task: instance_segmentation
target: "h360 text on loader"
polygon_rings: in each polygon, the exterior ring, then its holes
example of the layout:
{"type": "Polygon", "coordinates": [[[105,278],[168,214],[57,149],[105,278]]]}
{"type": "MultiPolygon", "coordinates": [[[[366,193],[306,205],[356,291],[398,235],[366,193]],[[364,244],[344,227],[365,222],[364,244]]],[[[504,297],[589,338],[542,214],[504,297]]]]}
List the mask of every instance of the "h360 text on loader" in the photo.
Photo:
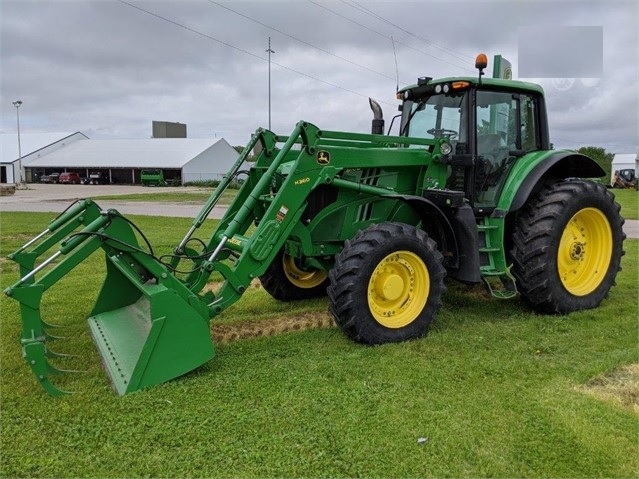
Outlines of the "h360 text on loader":
{"type": "Polygon", "coordinates": [[[117,394],[129,393],[176,378],[209,361],[214,355],[209,322],[239,299],[254,278],[277,300],[287,301],[327,295],[336,324],[353,340],[368,344],[402,341],[423,336],[442,303],[445,276],[470,284],[484,282],[496,298],[520,296],[535,310],[543,313],[563,313],[597,307],[613,286],[623,252],[623,220],[612,195],[599,183],[581,179],[604,176],[604,172],[594,160],[570,150],[551,150],[543,90],[539,85],[511,80],[482,78],[486,56],[477,58],[478,77],[423,79],[399,91],[401,118],[398,136],[385,135],[381,107],[371,100],[374,116],[371,134],[327,131],[301,120],[288,137],[259,128],[175,249],[170,262],[162,262],[137,240],[142,235],[115,210],[103,211],[90,199],[77,202],[50,223],[45,231],[9,256],[20,265],[20,279],[4,293],[20,302],[22,353],[42,386],[53,395],[64,393],[49,380],[58,370],[48,361],[47,324],[42,320],[40,307],[43,294],[91,253],[103,249],[107,266],[106,279],[87,322],[117,394]],[[214,231],[204,241],[194,236],[231,182],[244,173],[243,184],[214,231]],[[225,279],[218,292],[203,291],[213,271],[225,279]],[[38,258],[59,243],[58,251],[38,263],[38,258]],[[259,151],[254,163],[245,164],[253,151],[259,151]]]}

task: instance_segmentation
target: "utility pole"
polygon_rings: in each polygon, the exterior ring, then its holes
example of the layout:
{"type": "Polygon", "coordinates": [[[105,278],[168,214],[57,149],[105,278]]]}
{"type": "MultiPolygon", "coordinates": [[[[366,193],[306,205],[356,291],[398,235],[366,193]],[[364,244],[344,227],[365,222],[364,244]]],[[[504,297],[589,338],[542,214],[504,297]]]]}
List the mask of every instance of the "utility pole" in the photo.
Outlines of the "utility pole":
{"type": "MultiPolygon", "coordinates": [[[[19,174],[19,186],[22,187],[23,185],[22,163],[21,160],[21,148],[20,129],[19,112],[19,108],[22,104],[22,100],[17,100],[11,103],[16,107],[17,117],[17,128],[18,150],[19,156],[18,160],[19,174]]],[[[15,182],[15,177],[14,180],[15,182]]]]}
{"type": "Polygon", "coordinates": [[[268,42],[268,48],[266,51],[268,54],[268,127],[271,131],[271,54],[276,52],[271,49],[271,38],[269,35],[268,42]]]}

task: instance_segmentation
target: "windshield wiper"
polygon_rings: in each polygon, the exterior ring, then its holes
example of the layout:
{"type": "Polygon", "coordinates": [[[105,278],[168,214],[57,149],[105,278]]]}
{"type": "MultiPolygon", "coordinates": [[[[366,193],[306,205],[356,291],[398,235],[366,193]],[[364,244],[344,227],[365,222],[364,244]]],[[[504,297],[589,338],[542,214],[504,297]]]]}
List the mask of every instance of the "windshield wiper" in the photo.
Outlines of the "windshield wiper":
{"type": "Polygon", "coordinates": [[[411,121],[415,114],[423,109],[425,105],[425,101],[421,100],[417,105],[417,106],[414,110],[410,115],[407,121],[401,131],[399,136],[403,136],[411,121]]]}

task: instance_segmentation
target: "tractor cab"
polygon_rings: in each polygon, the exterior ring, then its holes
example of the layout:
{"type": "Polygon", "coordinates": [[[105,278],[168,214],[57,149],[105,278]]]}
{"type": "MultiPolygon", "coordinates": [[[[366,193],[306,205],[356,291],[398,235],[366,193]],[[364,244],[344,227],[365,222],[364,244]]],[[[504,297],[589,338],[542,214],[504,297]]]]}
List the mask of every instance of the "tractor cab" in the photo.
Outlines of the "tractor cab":
{"type": "Polygon", "coordinates": [[[536,150],[547,150],[549,146],[543,96],[543,91],[540,86],[516,81],[496,79],[482,79],[480,74],[479,78],[447,78],[436,80],[427,77],[419,79],[417,84],[400,90],[397,95],[402,102],[400,136],[434,139],[445,138],[450,145],[450,152],[440,160],[448,166],[445,187],[452,190],[463,190],[468,201],[479,214],[490,212],[495,206],[513,163],[519,158],[536,150]]]}

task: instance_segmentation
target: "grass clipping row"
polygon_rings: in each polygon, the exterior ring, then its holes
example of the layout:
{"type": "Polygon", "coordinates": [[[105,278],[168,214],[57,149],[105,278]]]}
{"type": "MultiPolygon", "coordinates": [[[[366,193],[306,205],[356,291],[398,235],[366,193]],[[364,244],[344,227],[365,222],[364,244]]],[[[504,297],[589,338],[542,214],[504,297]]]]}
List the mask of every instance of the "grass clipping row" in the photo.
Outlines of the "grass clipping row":
{"type": "Polygon", "coordinates": [[[293,317],[287,316],[271,318],[267,321],[260,321],[230,324],[231,325],[212,325],[212,337],[214,342],[218,344],[223,343],[227,343],[244,339],[273,336],[288,332],[330,328],[335,326],[334,320],[327,311],[326,313],[310,313],[293,317]]]}
{"type": "Polygon", "coordinates": [[[604,375],[598,376],[594,378],[581,388],[582,392],[593,396],[604,401],[618,404],[625,408],[633,410],[635,414],[639,414],[639,363],[624,366],[614,370],[604,375]]]}

